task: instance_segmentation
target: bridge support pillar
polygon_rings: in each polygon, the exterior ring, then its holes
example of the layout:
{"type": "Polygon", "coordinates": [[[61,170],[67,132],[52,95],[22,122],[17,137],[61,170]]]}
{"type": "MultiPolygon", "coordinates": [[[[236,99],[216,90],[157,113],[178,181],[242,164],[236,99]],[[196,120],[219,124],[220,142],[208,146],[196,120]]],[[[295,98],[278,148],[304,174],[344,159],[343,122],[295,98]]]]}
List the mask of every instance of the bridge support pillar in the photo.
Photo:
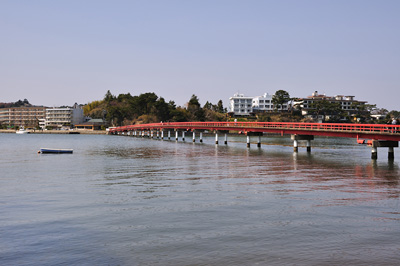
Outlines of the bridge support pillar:
{"type": "Polygon", "coordinates": [[[389,141],[377,140],[373,140],[371,144],[372,148],[371,155],[371,159],[376,160],[378,157],[377,147],[387,147],[389,148],[388,153],[388,158],[389,160],[393,160],[394,158],[394,149],[395,147],[399,147],[398,141],[389,141]]]}
{"type": "Polygon", "coordinates": [[[161,130],[161,140],[165,139],[164,138],[164,132],[165,131],[161,130]]]}
{"type": "Polygon", "coordinates": [[[250,145],[250,137],[253,136],[258,136],[258,138],[257,147],[261,147],[261,136],[264,134],[261,132],[249,132],[245,133],[247,134],[247,146],[249,149],[250,145]]]}
{"type": "Polygon", "coordinates": [[[195,142],[195,131],[191,132],[193,133],[192,138],[192,142],[195,142]]]}
{"type": "Polygon", "coordinates": [[[218,144],[218,132],[216,132],[215,135],[215,144],[219,145],[218,144]]]}
{"type": "Polygon", "coordinates": [[[311,140],[314,140],[314,136],[312,135],[299,135],[295,134],[297,135],[291,135],[291,139],[293,140],[293,148],[294,152],[298,152],[298,141],[305,140],[307,141],[307,152],[311,152],[311,140]]]}
{"type": "Polygon", "coordinates": [[[376,160],[378,157],[377,147],[372,147],[371,154],[371,159],[376,160]]]}
{"type": "Polygon", "coordinates": [[[394,158],[394,147],[389,147],[388,155],[388,159],[391,160],[395,159],[394,158]]]}
{"type": "Polygon", "coordinates": [[[203,134],[204,133],[200,132],[200,140],[199,140],[201,144],[203,141],[203,134]]]}
{"type": "Polygon", "coordinates": [[[170,140],[171,135],[169,129],[168,132],[168,140],[170,140]]]}
{"type": "Polygon", "coordinates": [[[229,134],[225,133],[225,138],[224,143],[226,146],[228,142],[227,141],[227,135],[229,134]]]}
{"type": "Polygon", "coordinates": [[[294,152],[298,152],[298,142],[299,141],[295,140],[293,142],[293,150],[294,152]]]}
{"type": "Polygon", "coordinates": [[[176,134],[175,138],[177,142],[178,141],[179,133],[179,131],[174,132],[176,133],[175,136],[176,134]]]}
{"type": "Polygon", "coordinates": [[[160,135],[160,133],[157,129],[156,138],[159,139],[160,135]]]}
{"type": "Polygon", "coordinates": [[[182,131],[182,141],[185,141],[185,131],[182,131]]]}

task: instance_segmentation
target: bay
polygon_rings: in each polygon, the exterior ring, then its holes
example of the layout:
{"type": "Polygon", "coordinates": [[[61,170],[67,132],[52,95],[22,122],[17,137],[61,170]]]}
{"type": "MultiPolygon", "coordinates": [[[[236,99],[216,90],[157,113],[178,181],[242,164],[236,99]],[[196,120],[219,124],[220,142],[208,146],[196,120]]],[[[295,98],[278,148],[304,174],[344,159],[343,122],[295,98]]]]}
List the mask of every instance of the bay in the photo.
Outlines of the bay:
{"type": "Polygon", "coordinates": [[[186,142],[171,140],[154,140],[123,136],[91,135],[31,135],[0,134],[0,265],[7,265],[342,265],[398,265],[400,261],[400,217],[399,152],[395,148],[395,161],[388,161],[386,149],[378,149],[378,160],[370,160],[370,148],[356,144],[354,139],[318,138],[312,142],[312,152],[308,154],[303,146],[295,154],[289,137],[263,136],[261,149],[254,144],[248,150],[243,136],[229,136],[228,145],[215,145],[213,136],[205,137],[204,143],[192,143],[188,135],[186,142]],[[36,154],[42,148],[74,148],[74,154],[55,155],[36,154]]]}

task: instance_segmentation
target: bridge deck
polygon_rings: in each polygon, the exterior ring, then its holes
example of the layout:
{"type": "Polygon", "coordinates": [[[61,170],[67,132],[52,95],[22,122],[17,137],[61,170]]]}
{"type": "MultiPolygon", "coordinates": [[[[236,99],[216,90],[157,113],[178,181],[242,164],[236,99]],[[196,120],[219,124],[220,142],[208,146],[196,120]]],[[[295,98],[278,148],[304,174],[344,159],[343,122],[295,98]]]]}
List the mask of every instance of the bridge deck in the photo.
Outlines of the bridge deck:
{"type": "Polygon", "coordinates": [[[197,130],[220,131],[236,131],[244,133],[253,132],[260,132],[284,134],[313,135],[320,136],[341,137],[370,139],[381,140],[400,141],[400,125],[365,124],[333,123],[301,123],[279,122],[169,122],[165,123],[158,123],[134,125],[124,126],[111,129],[110,132],[123,132],[137,130],[183,130],[190,131],[197,130]]]}

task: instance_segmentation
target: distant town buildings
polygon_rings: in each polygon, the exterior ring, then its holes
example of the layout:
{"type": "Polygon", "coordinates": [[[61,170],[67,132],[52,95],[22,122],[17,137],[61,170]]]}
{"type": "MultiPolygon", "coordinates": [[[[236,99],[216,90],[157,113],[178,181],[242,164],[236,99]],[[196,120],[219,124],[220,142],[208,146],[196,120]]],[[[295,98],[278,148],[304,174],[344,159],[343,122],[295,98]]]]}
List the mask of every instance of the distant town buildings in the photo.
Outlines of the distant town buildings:
{"type": "Polygon", "coordinates": [[[65,126],[70,127],[76,124],[82,123],[84,122],[84,118],[82,106],[75,103],[73,107],[53,108],[35,106],[31,106],[4,108],[0,108],[0,123],[5,124],[9,126],[14,126],[30,128],[38,128],[36,127],[44,128],[48,127],[55,128],[60,128],[65,126]]]}
{"type": "Polygon", "coordinates": [[[248,116],[263,112],[282,111],[287,111],[292,108],[302,111],[302,115],[314,118],[313,114],[315,111],[315,104],[322,101],[339,104],[339,105],[343,111],[350,115],[360,112],[360,108],[368,102],[355,100],[355,96],[335,95],[337,96],[327,96],[324,94],[320,94],[316,90],[312,95],[304,98],[297,98],[297,99],[284,104],[277,110],[272,103],[273,95],[266,93],[261,96],[245,96],[242,94],[237,93],[232,97],[229,98],[229,105],[228,112],[234,116],[248,116]]]}
{"type": "Polygon", "coordinates": [[[366,101],[362,101],[354,100],[355,96],[347,96],[341,95],[331,96],[327,96],[324,94],[320,94],[316,90],[312,95],[305,98],[300,98],[293,102],[294,106],[302,111],[302,115],[307,116],[312,116],[312,114],[315,109],[315,104],[319,102],[325,101],[333,104],[337,104],[342,108],[340,109],[350,115],[360,112],[360,107],[366,104],[366,101]]]}

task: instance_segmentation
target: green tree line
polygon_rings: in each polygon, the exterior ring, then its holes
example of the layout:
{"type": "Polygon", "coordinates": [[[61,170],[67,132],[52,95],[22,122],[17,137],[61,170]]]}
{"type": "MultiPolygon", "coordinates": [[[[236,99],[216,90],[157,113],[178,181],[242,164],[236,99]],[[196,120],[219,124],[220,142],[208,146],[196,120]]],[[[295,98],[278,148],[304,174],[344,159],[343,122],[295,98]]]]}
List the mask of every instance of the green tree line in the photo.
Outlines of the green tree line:
{"type": "Polygon", "coordinates": [[[158,96],[154,93],[144,93],[137,96],[133,96],[129,93],[115,96],[108,90],[103,100],[90,102],[84,108],[84,114],[93,118],[100,118],[104,119],[112,126],[118,126],[139,123],[154,123],[162,121],[164,122],[207,121],[223,121],[226,117],[224,108],[221,100],[215,105],[208,102],[202,107],[197,96],[192,95],[187,104],[186,108],[181,107],[176,105],[174,101],[166,102],[164,98],[158,96]]]}

